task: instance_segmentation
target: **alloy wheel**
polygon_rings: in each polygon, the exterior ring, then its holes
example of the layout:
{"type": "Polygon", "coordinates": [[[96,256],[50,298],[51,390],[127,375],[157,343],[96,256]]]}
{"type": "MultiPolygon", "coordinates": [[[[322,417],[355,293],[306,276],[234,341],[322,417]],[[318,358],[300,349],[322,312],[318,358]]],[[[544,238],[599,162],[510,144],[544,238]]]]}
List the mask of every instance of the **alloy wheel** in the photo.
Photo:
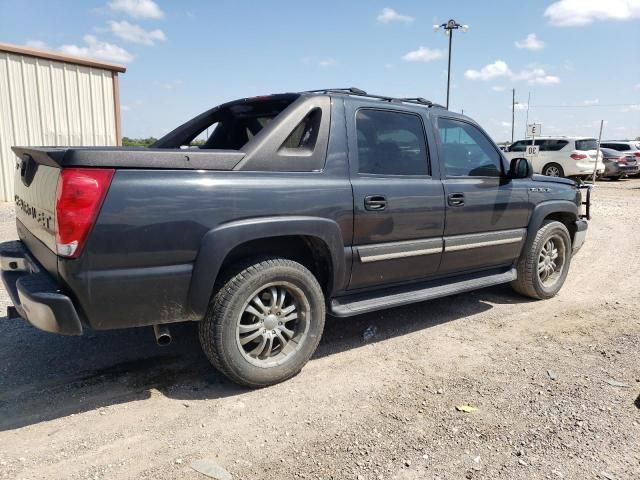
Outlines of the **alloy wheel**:
{"type": "Polygon", "coordinates": [[[236,331],[237,343],[243,356],[252,364],[263,367],[269,367],[281,364],[301,347],[307,336],[309,328],[310,308],[309,302],[299,288],[288,282],[269,283],[253,293],[246,302],[238,319],[236,331]]]}

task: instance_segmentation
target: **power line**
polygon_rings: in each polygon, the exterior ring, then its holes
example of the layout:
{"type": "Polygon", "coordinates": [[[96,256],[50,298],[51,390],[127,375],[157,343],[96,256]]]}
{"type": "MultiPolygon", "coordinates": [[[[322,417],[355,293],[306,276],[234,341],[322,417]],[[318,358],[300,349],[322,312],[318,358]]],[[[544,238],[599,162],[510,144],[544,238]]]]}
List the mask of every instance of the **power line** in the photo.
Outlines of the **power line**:
{"type": "Polygon", "coordinates": [[[636,103],[622,103],[618,104],[588,104],[566,105],[529,105],[530,108],[581,108],[604,107],[629,107],[639,105],[636,103]]]}

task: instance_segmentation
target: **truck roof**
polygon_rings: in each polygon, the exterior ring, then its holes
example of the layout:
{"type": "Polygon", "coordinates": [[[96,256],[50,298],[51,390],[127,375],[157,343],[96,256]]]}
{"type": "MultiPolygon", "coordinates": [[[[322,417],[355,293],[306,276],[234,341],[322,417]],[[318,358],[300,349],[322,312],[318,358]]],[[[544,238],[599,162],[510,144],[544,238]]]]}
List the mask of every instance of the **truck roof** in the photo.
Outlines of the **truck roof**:
{"type": "Polygon", "coordinates": [[[346,88],[328,88],[298,92],[302,95],[307,94],[323,94],[340,95],[361,97],[369,99],[392,103],[404,103],[423,106],[429,108],[435,107],[445,109],[445,107],[422,97],[394,97],[370,94],[363,90],[356,87],[348,87],[346,88]]]}

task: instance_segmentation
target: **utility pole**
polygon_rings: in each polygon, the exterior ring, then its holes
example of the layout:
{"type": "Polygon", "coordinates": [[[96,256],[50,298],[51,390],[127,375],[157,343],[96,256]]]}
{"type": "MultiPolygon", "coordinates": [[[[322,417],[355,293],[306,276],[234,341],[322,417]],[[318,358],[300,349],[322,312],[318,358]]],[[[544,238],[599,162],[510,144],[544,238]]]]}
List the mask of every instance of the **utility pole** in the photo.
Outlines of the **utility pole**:
{"type": "Polygon", "coordinates": [[[446,98],[446,108],[449,108],[450,89],[451,67],[452,47],[452,43],[453,31],[459,29],[463,32],[466,32],[468,28],[468,25],[462,25],[458,23],[455,20],[451,19],[447,22],[440,25],[434,25],[434,31],[443,30],[445,34],[449,36],[448,61],[447,85],[446,98]]]}
{"type": "Polygon", "coordinates": [[[529,92],[528,91],[527,109],[526,113],[525,128],[525,137],[526,139],[528,124],[529,111],[530,105],[531,93],[529,92]]]}
{"type": "Polygon", "coordinates": [[[515,98],[515,88],[513,88],[512,91],[512,115],[511,142],[513,145],[514,141],[514,135],[515,115],[515,103],[516,105],[515,98]]]}

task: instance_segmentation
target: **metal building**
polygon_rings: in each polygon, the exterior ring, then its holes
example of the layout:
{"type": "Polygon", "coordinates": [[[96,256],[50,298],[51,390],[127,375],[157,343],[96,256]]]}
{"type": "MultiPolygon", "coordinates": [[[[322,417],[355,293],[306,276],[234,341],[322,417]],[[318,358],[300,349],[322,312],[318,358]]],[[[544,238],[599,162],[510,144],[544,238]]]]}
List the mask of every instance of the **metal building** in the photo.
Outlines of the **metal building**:
{"type": "Polygon", "coordinates": [[[118,84],[118,73],[126,72],[123,66],[43,50],[0,43],[0,202],[13,200],[13,180],[16,158],[11,150],[11,146],[62,146],[121,145],[120,106],[118,84]]]}

